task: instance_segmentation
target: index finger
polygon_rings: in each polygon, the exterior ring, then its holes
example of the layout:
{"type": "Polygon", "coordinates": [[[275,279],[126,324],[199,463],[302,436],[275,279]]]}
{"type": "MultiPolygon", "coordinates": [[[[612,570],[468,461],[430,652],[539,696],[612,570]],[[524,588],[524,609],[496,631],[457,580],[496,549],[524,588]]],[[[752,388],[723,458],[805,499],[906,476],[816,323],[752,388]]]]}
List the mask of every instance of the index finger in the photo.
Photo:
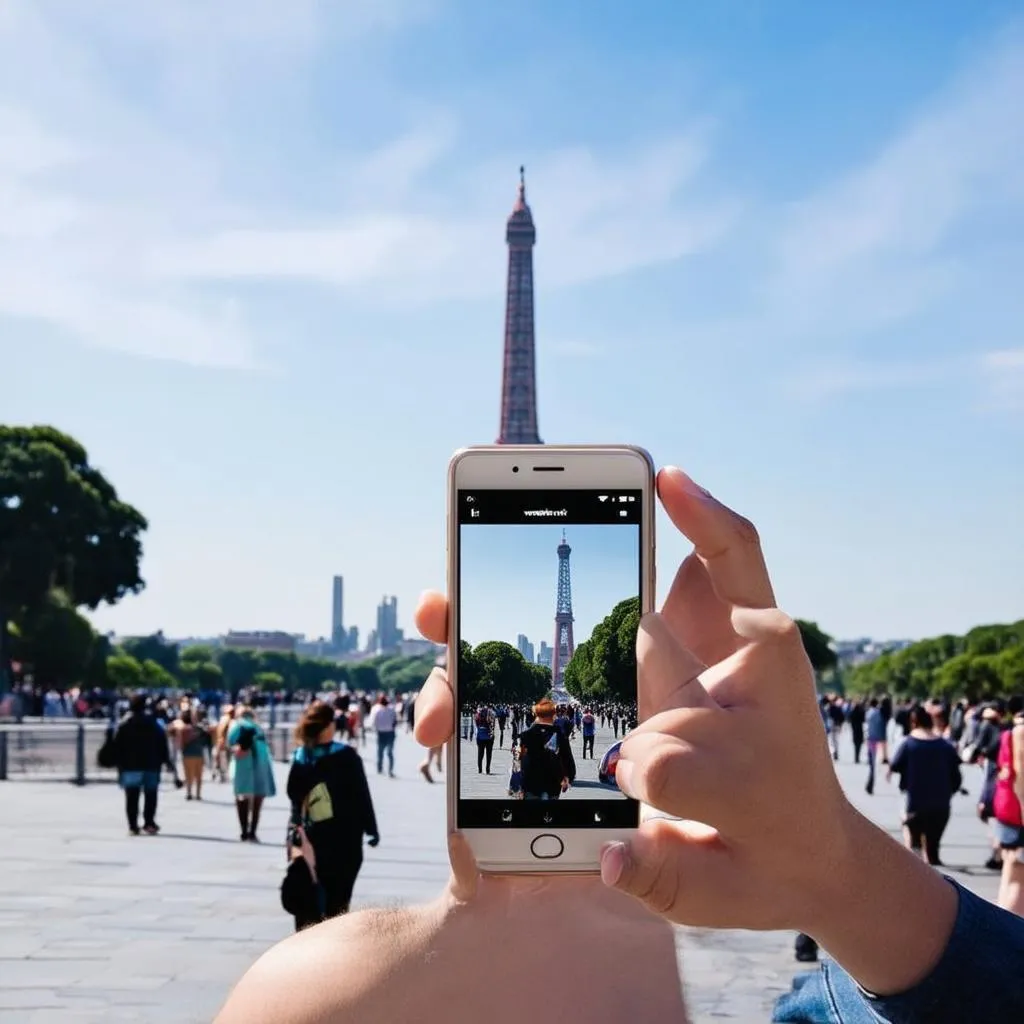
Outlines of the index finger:
{"type": "Polygon", "coordinates": [[[752,524],[720,503],[678,468],[668,466],[658,474],[658,494],[673,524],[695,545],[695,552],[705,566],[717,596],[733,606],[751,608],[775,608],[775,599],[756,530],[752,524]]]}

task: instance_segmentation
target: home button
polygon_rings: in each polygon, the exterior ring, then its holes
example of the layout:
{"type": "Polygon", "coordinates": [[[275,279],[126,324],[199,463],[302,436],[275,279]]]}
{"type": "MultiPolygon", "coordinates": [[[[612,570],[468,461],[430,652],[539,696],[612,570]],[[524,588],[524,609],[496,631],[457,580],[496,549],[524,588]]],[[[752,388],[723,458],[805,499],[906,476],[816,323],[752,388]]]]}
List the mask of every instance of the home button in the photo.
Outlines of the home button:
{"type": "Polygon", "coordinates": [[[564,853],[564,843],[558,836],[551,834],[541,834],[533,839],[530,849],[533,856],[539,859],[556,859],[564,853]]]}

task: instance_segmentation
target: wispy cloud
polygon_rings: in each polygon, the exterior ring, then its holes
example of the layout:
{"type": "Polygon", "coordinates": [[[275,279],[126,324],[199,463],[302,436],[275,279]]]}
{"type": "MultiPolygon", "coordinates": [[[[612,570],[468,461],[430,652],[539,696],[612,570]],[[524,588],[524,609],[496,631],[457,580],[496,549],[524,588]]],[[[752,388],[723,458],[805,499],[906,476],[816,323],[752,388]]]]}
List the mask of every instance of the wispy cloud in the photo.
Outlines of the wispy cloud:
{"type": "Polygon", "coordinates": [[[370,32],[389,31],[430,12],[429,0],[347,0],[331,7],[318,0],[297,0],[284,6],[271,0],[227,0],[213,9],[197,0],[143,8],[126,0],[102,0],[86,6],[50,0],[6,0],[0,7],[0,315],[39,322],[84,343],[140,355],[221,367],[250,367],[258,364],[250,318],[239,296],[231,288],[208,289],[202,281],[154,273],[155,255],[226,220],[237,202],[223,181],[245,168],[226,166],[224,155],[203,136],[204,121],[246,83],[304,61],[324,37],[351,42],[370,32]],[[325,32],[329,10],[334,32],[325,32]]]}
{"type": "MultiPolygon", "coordinates": [[[[142,355],[222,366],[245,366],[255,361],[254,328],[242,297],[249,283],[311,282],[370,301],[430,301],[500,292],[504,280],[501,222],[513,200],[517,155],[496,154],[472,165],[461,156],[458,112],[427,112],[416,127],[375,149],[344,152],[318,146],[319,176],[336,167],[335,186],[312,196],[296,195],[295,167],[287,187],[249,198],[247,153],[224,141],[245,91],[304,76],[312,53],[329,39],[332,60],[344,60],[346,46],[370,33],[389,32],[431,14],[434,0],[349,0],[335,5],[309,0],[282,5],[270,0],[226,0],[213,11],[198,0],[183,0],[151,12],[123,0],[106,0],[87,12],[60,2],[13,0],[0,23],[0,239],[0,313],[41,320],[80,340],[142,355]],[[42,83],[35,95],[21,87],[29,76],[42,83]],[[132,61],[134,79],[117,70],[132,61]]],[[[531,193],[538,205],[540,279],[547,288],[571,285],[681,257],[715,241],[729,226],[735,210],[729,202],[691,202],[687,193],[709,158],[707,139],[697,128],[628,153],[601,153],[582,147],[538,155],[529,168],[531,193]]]]}
{"type": "MultiPolygon", "coordinates": [[[[171,279],[305,279],[340,288],[384,292],[390,302],[402,297],[434,300],[499,292],[504,285],[500,219],[514,200],[514,157],[461,174],[470,180],[467,189],[417,190],[414,183],[447,154],[454,139],[450,120],[444,120],[443,136],[416,133],[366,157],[351,170],[347,209],[320,217],[323,226],[287,226],[288,221],[311,219],[284,211],[269,219],[284,222],[281,226],[256,226],[267,214],[247,214],[254,226],[218,232],[155,253],[156,266],[171,279]]],[[[706,151],[698,138],[679,138],[626,155],[610,154],[602,158],[585,148],[544,155],[529,170],[529,197],[540,196],[536,212],[542,287],[561,287],[619,274],[686,255],[717,240],[731,223],[736,209],[724,201],[707,209],[691,208],[684,192],[705,161],[706,151]]]]}
{"type": "Polygon", "coordinates": [[[1024,90],[1024,34],[1016,31],[1005,34],[990,51],[980,56],[890,142],[860,168],[780,212],[774,270],[767,275],[763,294],[768,307],[787,329],[800,333],[858,333],[908,318],[954,292],[972,272],[971,231],[983,223],[993,235],[1024,215],[1024,120],[1019,113],[1024,90]]]}

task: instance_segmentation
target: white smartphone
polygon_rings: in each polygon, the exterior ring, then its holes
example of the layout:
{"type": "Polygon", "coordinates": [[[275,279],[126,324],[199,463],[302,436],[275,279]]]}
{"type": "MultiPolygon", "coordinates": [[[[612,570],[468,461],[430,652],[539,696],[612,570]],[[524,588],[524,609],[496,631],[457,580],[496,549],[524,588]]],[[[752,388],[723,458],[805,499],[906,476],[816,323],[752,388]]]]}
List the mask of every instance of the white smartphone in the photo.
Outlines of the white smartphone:
{"type": "Polygon", "coordinates": [[[655,601],[654,470],[649,454],[633,446],[479,446],[456,452],[449,466],[448,583],[451,610],[447,664],[456,699],[455,739],[448,748],[448,830],[464,833],[483,871],[499,873],[590,873],[598,871],[602,845],[629,835],[640,823],[640,805],[617,790],[614,779],[619,742],[637,722],[636,626],[655,601]]]}

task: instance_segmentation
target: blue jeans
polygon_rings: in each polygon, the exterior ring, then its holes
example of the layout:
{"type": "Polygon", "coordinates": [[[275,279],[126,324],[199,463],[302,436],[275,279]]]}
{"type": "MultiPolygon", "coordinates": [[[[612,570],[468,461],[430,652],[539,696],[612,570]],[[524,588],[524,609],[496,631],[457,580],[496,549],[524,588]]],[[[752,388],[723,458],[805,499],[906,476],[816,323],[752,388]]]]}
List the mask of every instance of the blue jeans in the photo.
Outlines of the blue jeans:
{"type": "Polygon", "coordinates": [[[1024,1020],[1024,973],[1019,970],[1024,958],[1024,919],[986,901],[951,881],[959,894],[959,907],[956,921],[944,954],[930,975],[909,991],[886,997],[869,996],[836,962],[824,960],[820,971],[795,977],[791,991],[777,999],[772,1019],[775,1024],[967,1024],[1002,1024],[1007,1021],[1024,1020]]]}
{"type": "Polygon", "coordinates": [[[395,731],[389,732],[377,732],[377,772],[382,774],[385,754],[387,754],[389,775],[394,773],[394,753],[395,731]]]}

